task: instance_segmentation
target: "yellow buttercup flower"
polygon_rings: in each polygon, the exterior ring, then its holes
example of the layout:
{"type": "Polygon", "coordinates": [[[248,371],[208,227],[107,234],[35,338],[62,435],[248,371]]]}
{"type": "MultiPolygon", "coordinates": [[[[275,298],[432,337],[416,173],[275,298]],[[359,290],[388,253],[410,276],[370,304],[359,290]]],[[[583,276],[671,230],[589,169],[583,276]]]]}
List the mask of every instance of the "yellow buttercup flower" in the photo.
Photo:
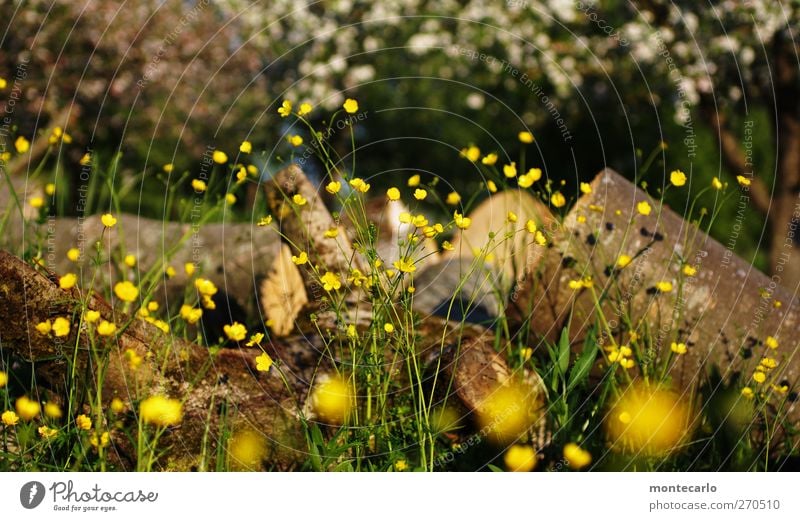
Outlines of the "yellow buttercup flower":
{"type": "Polygon", "coordinates": [[[322,420],[334,424],[342,424],[346,422],[350,414],[354,400],[352,386],[343,379],[339,377],[331,377],[315,386],[311,396],[311,402],[313,409],[322,420]]]}
{"type": "Polygon", "coordinates": [[[194,179],[193,181],[192,179],[191,185],[194,190],[199,193],[205,192],[207,188],[207,184],[202,180],[198,179],[194,179]]]}
{"type": "Polygon", "coordinates": [[[717,190],[721,190],[723,188],[723,184],[719,179],[719,178],[715,176],[712,180],[712,187],[717,190]]]}
{"type": "Polygon", "coordinates": [[[189,305],[185,304],[180,307],[179,313],[180,317],[190,324],[194,324],[198,322],[202,316],[203,311],[199,308],[195,308],[189,305]]]}
{"type": "Polygon", "coordinates": [[[585,194],[589,194],[593,191],[589,183],[581,182],[580,185],[580,189],[581,193],[585,194]]]}
{"type": "Polygon", "coordinates": [[[592,457],[590,453],[574,443],[567,443],[563,449],[563,455],[569,466],[571,468],[575,470],[579,470],[589,465],[592,461],[592,457]]]}
{"type": "Polygon", "coordinates": [[[53,402],[47,402],[44,406],[44,414],[48,417],[54,419],[60,419],[63,415],[62,409],[57,403],[53,402]]]}
{"type": "Polygon", "coordinates": [[[355,190],[359,192],[364,193],[368,192],[370,188],[370,185],[366,183],[363,179],[359,178],[354,178],[349,181],[350,186],[355,190]]]}
{"type": "Polygon", "coordinates": [[[8,410],[4,411],[0,417],[4,425],[9,426],[13,426],[17,425],[20,420],[19,416],[13,411],[8,410]]]}
{"type": "Polygon", "coordinates": [[[768,348],[772,349],[776,349],[779,347],[779,343],[777,339],[775,337],[771,336],[767,336],[767,337],[764,343],[768,348]]]}
{"type": "Polygon", "coordinates": [[[513,212],[508,210],[507,215],[507,221],[510,223],[516,223],[518,220],[518,216],[513,212]]]}
{"type": "Polygon", "coordinates": [[[530,220],[527,220],[525,225],[527,233],[534,234],[537,232],[537,226],[535,222],[535,221],[528,219],[530,220]]]}
{"type": "Polygon", "coordinates": [[[490,166],[495,165],[498,159],[498,155],[495,153],[490,153],[485,156],[481,160],[484,165],[490,166]]]}
{"type": "Polygon", "coordinates": [[[273,364],[273,361],[270,356],[266,353],[262,353],[261,355],[257,356],[255,360],[256,364],[256,370],[260,372],[268,372],[273,364]]]}
{"type": "Polygon", "coordinates": [[[480,159],[481,153],[479,148],[474,145],[470,145],[470,146],[461,150],[460,155],[465,158],[474,163],[480,159]]]}
{"type": "Polygon", "coordinates": [[[291,258],[292,262],[297,265],[303,265],[307,263],[308,261],[308,257],[307,253],[304,251],[299,253],[299,255],[295,256],[293,255],[291,258]]]}
{"type": "Polygon", "coordinates": [[[672,291],[673,289],[673,285],[671,282],[667,281],[658,281],[655,286],[658,291],[662,293],[668,293],[672,291]]]}
{"type": "Polygon", "coordinates": [[[176,425],[180,423],[182,419],[182,406],[180,401],[159,395],[155,395],[143,400],[140,405],[140,415],[145,423],[163,427],[176,425]]]}
{"type": "Polygon", "coordinates": [[[220,164],[226,164],[228,161],[228,157],[226,153],[222,151],[218,150],[215,150],[212,154],[212,159],[215,163],[220,164]]]}
{"type": "Polygon", "coordinates": [[[14,145],[16,150],[20,154],[24,154],[29,150],[30,146],[30,142],[23,136],[19,136],[15,141],[14,145]]]}
{"type": "Polygon", "coordinates": [[[49,439],[55,437],[59,431],[57,429],[46,426],[40,426],[37,430],[40,435],[43,439],[49,439]]]}
{"type": "Polygon", "coordinates": [[[88,309],[85,314],[84,318],[87,323],[95,323],[100,318],[100,314],[98,311],[94,310],[88,309]]]}
{"type": "Polygon", "coordinates": [[[652,209],[650,205],[647,201],[640,201],[642,202],[637,203],[637,212],[642,215],[646,216],[650,215],[652,209]]]}
{"type": "Polygon", "coordinates": [[[328,271],[320,279],[325,290],[330,292],[331,291],[339,290],[341,287],[341,280],[338,274],[328,271]]]}
{"type": "Polygon", "coordinates": [[[411,259],[404,257],[393,263],[394,266],[398,271],[406,273],[412,273],[416,271],[416,267],[414,263],[411,259]]]}
{"type": "Polygon", "coordinates": [[[454,246],[450,242],[445,240],[442,244],[442,249],[446,251],[452,251],[454,250],[454,246]]]}
{"type": "Polygon", "coordinates": [[[675,170],[670,173],[670,181],[674,186],[679,187],[684,186],[687,180],[686,174],[680,170],[675,170]]]}
{"type": "MultiPolygon", "coordinates": [[[[174,164],[170,163],[169,163],[162,165],[162,169],[165,173],[169,174],[173,172],[174,168],[174,164]]],[[[83,156],[86,160],[86,165],[90,161],[91,157],[88,153],[83,156]]],[[[82,165],[84,164],[82,158],[82,165]]]]}
{"type": "Polygon", "coordinates": [[[532,143],[534,141],[534,137],[532,133],[528,131],[523,131],[518,133],[518,137],[519,141],[523,143],[528,144],[532,143]]]}
{"type": "Polygon", "coordinates": [[[297,113],[301,117],[306,115],[312,112],[313,108],[311,104],[305,102],[301,104],[297,113]]]}
{"type": "Polygon", "coordinates": [[[35,329],[41,334],[45,335],[49,334],[52,328],[52,325],[50,321],[46,320],[47,321],[40,322],[36,324],[35,329]]]}
{"type": "Polygon", "coordinates": [[[483,430],[493,442],[504,444],[514,442],[531,428],[539,417],[537,402],[535,398],[538,394],[522,382],[510,381],[503,385],[498,385],[477,407],[477,420],[483,430]]]}
{"type": "Polygon", "coordinates": [[[339,235],[339,230],[336,226],[325,231],[323,234],[325,238],[335,238],[339,235]]]}
{"type": "Polygon", "coordinates": [[[564,195],[560,192],[554,192],[551,196],[550,200],[552,205],[557,208],[563,207],[566,203],[566,199],[564,195]]]}
{"type": "Polygon", "coordinates": [[[235,204],[237,200],[236,196],[232,193],[227,193],[225,197],[226,203],[230,205],[231,205],[235,204]]]}
{"type": "Polygon", "coordinates": [[[737,175],[736,178],[740,186],[745,187],[749,187],[751,184],[751,179],[741,175],[737,175]]]}
{"type": "Polygon", "coordinates": [[[343,104],[343,107],[346,112],[350,114],[353,114],[357,112],[359,108],[358,102],[355,99],[347,98],[343,104]]]}
{"type": "Polygon", "coordinates": [[[303,206],[307,204],[307,199],[301,194],[294,194],[292,198],[292,201],[298,206],[303,206]]]}
{"type": "Polygon", "coordinates": [[[40,413],[41,409],[40,404],[36,401],[32,400],[26,396],[22,396],[16,400],[15,404],[16,414],[24,421],[30,421],[37,417],[40,413]]]}
{"type": "Polygon", "coordinates": [[[622,269],[629,265],[632,261],[632,258],[628,255],[624,254],[620,254],[616,262],[616,267],[622,269]]]}
{"type": "Polygon", "coordinates": [[[693,266],[686,264],[682,269],[682,271],[685,276],[692,277],[696,275],[697,274],[697,270],[698,269],[693,266]]]}
{"type": "Polygon", "coordinates": [[[393,333],[395,329],[394,325],[390,323],[385,323],[383,327],[384,331],[388,334],[393,334],[393,333]]]}
{"type": "Polygon", "coordinates": [[[748,399],[752,399],[754,396],[754,392],[752,388],[748,386],[746,386],[741,390],[741,394],[744,398],[748,399]]]}
{"type": "Polygon", "coordinates": [[[187,276],[191,277],[195,272],[196,268],[195,264],[191,262],[186,262],[184,265],[184,270],[187,276]]]}
{"type": "Polygon", "coordinates": [[[328,193],[334,195],[338,193],[341,189],[341,183],[337,181],[332,181],[327,184],[325,188],[328,193]]]}
{"type": "Polygon", "coordinates": [[[104,448],[108,446],[110,442],[110,435],[107,431],[99,435],[95,431],[89,438],[90,444],[95,448],[104,448]]]}
{"type": "Polygon", "coordinates": [[[472,220],[468,217],[466,217],[456,211],[454,214],[454,221],[457,227],[464,230],[468,229],[471,225],[472,220]]]}
{"type": "Polygon", "coordinates": [[[49,196],[51,196],[55,194],[55,190],[56,190],[55,184],[51,183],[47,183],[45,187],[45,193],[49,196]]]}
{"type": "Polygon", "coordinates": [[[195,280],[195,287],[199,293],[203,296],[212,296],[217,293],[218,290],[214,283],[207,279],[199,278],[195,280]]]}
{"type": "Polygon", "coordinates": [[[257,226],[261,227],[270,225],[271,224],[273,219],[271,215],[268,215],[258,220],[260,221],[257,222],[257,226]]]}
{"type": "Polygon", "coordinates": [[[125,302],[132,302],[138,297],[139,291],[137,287],[129,281],[122,281],[115,284],[114,288],[114,292],[117,297],[121,300],[125,302]]]}
{"type": "Polygon", "coordinates": [[[72,288],[76,285],[77,281],[77,275],[73,273],[69,273],[64,275],[59,278],[59,285],[61,289],[67,290],[72,288]]]}
{"type": "Polygon", "coordinates": [[[241,341],[245,339],[247,335],[247,331],[245,326],[235,321],[232,325],[224,325],[223,330],[225,334],[230,340],[235,341],[241,341]]]}
{"type": "Polygon", "coordinates": [[[70,330],[71,325],[69,320],[63,317],[57,317],[53,323],[52,330],[56,337],[63,337],[68,335],[70,330]]]}
{"type": "Polygon", "coordinates": [[[76,417],[75,422],[78,429],[82,430],[87,431],[91,430],[92,426],[92,422],[90,418],[85,414],[81,414],[76,417]]]}
{"type": "Polygon", "coordinates": [[[0,389],[4,388],[7,385],[8,381],[8,375],[5,371],[0,371],[0,389]]]}
{"type": "Polygon", "coordinates": [[[103,336],[109,336],[113,335],[116,331],[116,324],[105,320],[101,320],[97,327],[97,331],[98,335],[103,336]]]}
{"type": "Polygon", "coordinates": [[[537,462],[535,449],[529,445],[514,445],[509,447],[504,456],[504,464],[509,471],[516,472],[529,472],[535,468],[537,462]]]}
{"type": "Polygon", "coordinates": [[[687,351],[687,347],[685,343],[680,343],[672,342],[671,345],[671,351],[676,354],[681,355],[686,353],[687,351]]]}
{"type": "Polygon", "coordinates": [[[28,199],[28,203],[32,208],[37,209],[42,208],[44,205],[44,200],[42,197],[38,196],[33,196],[28,199]]]}
{"type": "Polygon", "coordinates": [[[498,190],[496,185],[494,181],[490,180],[486,181],[486,186],[490,193],[496,193],[498,190]]]}
{"type": "Polygon", "coordinates": [[[421,181],[421,176],[418,174],[414,174],[409,178],[407,182],[407,186],[413,188],[419,186],[419,185],[421,181]]]}
{"type": "Polygon", "coordinates": [[[427,196],[427,191],[423,189],[417,188],[414,192],[414,198],[418,200],[424,200],[427,196]]]}
{"type": "Polygon", "coordinates": [[[395,187],[392,187],[387,190],[386,194],[388,199],[392,201],[396,201],[400,199],[401,195],[399,189],[395,187]]]}
{"type": "Polygon", "coordinates": [[[510,179],[516,177],[517,175],[516,162],[511,163],[503,166],[503,172],[505,177],[510,179]]]}
{"type": "Polygon", "coordinates": [[[107,228],[109,228],[113,227],[117,223],[117,219],[111,214],[110,213],[106,213],[101,216],[101,221],[103,225],[107,228]]]}
{"type": "Polygon", "coordinates": [[[277,112],[279,113],[281,117],[287,117],[291,114],[292,110],[292,102],[288,100],[283,100],[282,105],[279,107],[277,112]]]}
{"type": "Polygon", "coordinates": [[[80,250],[77,248],[71,248],[67,251],[66,255],[69,260],[73,262],[77,262],[79,260],[80,256],[80,250]]]}
{"type": "Polygon", "coordinates": [[[251,336],[249,340],[246,344],[246,346],[251,347],[255,345],[260,345],[260,344],[264,337],[264,333],[259,332],[252,335],[251,336]]]}
{"type": "Polygon", "coordinates": [[[446,201],[445,199],[446,204],[453,206],[458,205],[461,201],[461,195],[456,192],[450,192],[446,197],[446,201]]]}
{"type": "Polygon", "coordinates": [[[241,143],[241,144],[239,148],[239,151],[244,154],[250,154],[252,151],[252,143],[246,140],[241,143]]]}
{"type": "Polygon", "coordinates": [[[128,267],[133,268],[136,264],[136,258],[133,254],[129,254],[124,257],[123,261],[128,267]]]}
{"type": "Polygon", "coordinates": [[[287,138],[290,144],[295,147],[298,147],[302,145],[304,141],[301,135],[292,135],[287,138]]]}

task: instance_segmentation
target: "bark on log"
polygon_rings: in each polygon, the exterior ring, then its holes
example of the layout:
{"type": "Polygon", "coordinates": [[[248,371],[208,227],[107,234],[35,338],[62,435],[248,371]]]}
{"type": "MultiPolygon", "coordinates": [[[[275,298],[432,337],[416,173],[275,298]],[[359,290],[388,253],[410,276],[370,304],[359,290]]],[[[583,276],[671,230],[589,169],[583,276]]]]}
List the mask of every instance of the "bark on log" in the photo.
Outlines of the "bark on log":
{"type": "Polygon", "coordinates": [[[796,298],[779,284],[779,279],[762,274],[723,245],[703,233],[667,207],[658,212],[658,203],[614,171],[604,170],[592,182],[592,192],[580,198],[565,220],[561,239],[556,241],[538,273],[519,288],[507,312],[518,321],[530,320],[535,331],[554,340],[572,311],[571,338],[577,344],[581,341],[585,328],[596,319],[594,302],[589,290],[570,290],[568,282],[592,274],[596,293],[608,292],[618,304],[605,306],[605,313],[612,326],[615,339],[600,338],[605,345],[627,343],[628,327],[622,318],[629,313],[641,336],[646,323],[656,343],[644,357],[670,351],[670,342],[684,342],[688,347],[688,354],[676,357],[670,369],[676,388],[687,391],[697,384],[712,366],[717,366],[725,378],[738,377],[747,382],[762,356],[774,357],[781,365],[769,375],[770,381],[787,383],[790,387],[786,412],[790,421],[797,422],[800,414],[795,400],[800,367],[800,307],[796,298]],[[636,258],[623,270],[615,270],[614,265],[620,253],[636,258]],[[636,204],[647,200],[653,209],[649,217],[637,213],[636,204]],[[658,281],[670,281],[675,289],[664,294],[654,289],[658,281]],[[780,346],[774,350],[766,347],[764,341],[768,335],[779,339],[780,346]],[[682,274],[683,263],[697,268],[696,276],[688,277],[682,274]],[[695,239],[686,241],[687,234],[695,239]]]}

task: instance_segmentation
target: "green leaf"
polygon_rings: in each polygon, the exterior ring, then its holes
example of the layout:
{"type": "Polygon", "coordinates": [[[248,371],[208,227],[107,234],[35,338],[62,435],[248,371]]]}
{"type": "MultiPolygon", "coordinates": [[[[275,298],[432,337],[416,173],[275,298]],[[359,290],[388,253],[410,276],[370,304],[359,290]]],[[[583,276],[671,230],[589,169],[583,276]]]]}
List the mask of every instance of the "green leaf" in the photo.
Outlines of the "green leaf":
{"type": "Polygon", "coordinates": [[[487,466],[491,471],[496,472],[505,472],[503,469],[497,466],[491,464],[487,464],[487,466]]]}
{"type": "Polygon", "coordinates": [[[569,339],[568,328],[565,327],[562,331],[558,346],[558,354],[557,365],[560,375],[566,375],[569,364],[570,354],[570,343],[569,339]]]}
{"type": "Polygon", "coordinates": [[[569,380],[567,386],[567,392],[569,392],[586,381],[597,356],[598,347],[593,334],[589,334],[586,338],[584,342],[583,350],[575,362],[570,372],[569,380]]]}

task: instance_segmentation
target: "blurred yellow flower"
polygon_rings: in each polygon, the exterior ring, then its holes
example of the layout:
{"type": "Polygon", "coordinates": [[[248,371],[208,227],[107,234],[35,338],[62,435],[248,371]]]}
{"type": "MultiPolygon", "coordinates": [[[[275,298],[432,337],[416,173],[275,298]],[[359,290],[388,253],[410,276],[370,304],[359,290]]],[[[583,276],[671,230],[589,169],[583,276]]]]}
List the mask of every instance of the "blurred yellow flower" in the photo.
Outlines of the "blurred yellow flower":
{"type": "Polygon", "coordinates": [[[163,427],[176,425],[180,423],[182,419],[182,406],[180,401],[159,395],[155,395],[143,400],[140,404],[140,414],[142,419],[145,423],[163,427]]]}
{"type": "Polygon", "coordinates": [[[228,161],[228,157],[226,153],[222,151],[218,150],[215,150],[212,154],[212,159],[215,163],[220,164],[226,164],[228,161]]]}
{"type": "Polygon", "coordinates": [[[230,205],[231,205],[235,204],[237,200],[236,196],[232,193],[227,193],[225,197],[226,203],[230,205]]]}
{"type": "Polygon", "coordinates": [[[513,212],[508,210],[507,215],[507,221],[510,223],[516,223],[518,220],[518,216],[513,212]]]}
{"type": "Polygon", "coordinates": [[[586,194],[590,194],[592,191],[591,185],[589,183],[581,182],[580,185],[580,189],[581,193],[586,194]]]}
{"type": "Polygon", "coordinates": [[[449,241],[445,240],[442,244],[442,249],[446,251],[452,251],[454,250],[454,246],[449,241]]]}
{"type": "Polygon", "coordinates": [[[533,426],[538,417],[537,393],[526,384],[516,381],[510,381],[499,385],[477,406],[477,417],[479,425],[492,441],[499,444],[506,444],[514,442],[533,426]]]}
{"type": "Polygon", "coordinates": [[[741,175],[737,175],[736,178],[740,186],[745,187],[749,187],[751,184],[751,179],[741,175]]]}
{"type": "Polygon", "coordinates": [[[123,260],[126,265],[131,268],[133,268],[136,264],[136,258],[133,254],[129,254],[125,256],[123,260]]]}
{"type": "Polygon", "coordinates": [[[389,323],[385,323],[383,327],[384,331],[388,334],[392,334],[393,333],[395,329],[393,324],[389,323]]]}
{"type": "Polygon", "coordinates": [[[359,178],[354,178],[349,181],[350,186],[357,191],[362,193],[366,193],[370,189],[370,185],[366,183],[363,179],[359,178]]]}
{"type": "Polygon", "coordinates": [[[552,205],[557,208],[563,207],[566,203],[566,199],[564,195],[560,192],[554,192],[551,196],[550,200],[552,205]]]}
{"type": "Polygon", "coordinates": [[[292,262],[297,265],[303,265],[307,263],[308,261],[308,257],[307,253],[304,251],[299,253],[299,255],[295,256],[293,255],[291,258],[292,262]]]}
{"type": "Polygon", "coordinates": [[[114,397],[110,404],[110,408],[115,414],[119,414],[125,410],[125,405],[123,401],[118,397],[114,397]]]}
{"type": "Polygon", "coordinates": [[[184,271],[186,275],[190,277],[195,273],[196,267],[194,263],[192,262],[187,262],[185,263],[184,264],[184,271]]]}
{"type": "Polygon", "coordinates": [[[206,183],[202,180],[198,179],[193,179],[191,183],[192,188],[197,192],[201,193],[206,191],[207,187],[206,183]]]}
{"type": "Polygon", "coordinates": [[[73,273],[67,273],[59,278],[59,284],[60,288],[65,290],[73,288],[77,282],[77,275],[73,273]]]}
{"type": "Polygon", "coordinates": [[[575,470],[579,470],[589,465],[592,460],[591,454],[576,444],[571,442],[565,445],[563,449],[563,455],[569,466],[571,468],[575,470]]]}
{"type": "Polygon", "coordinates": [[[771,336],[767,336],[767,337],[764,343],[768,348],[772,349],[776,349],[779,347],[779,343],[777,339],[775,337],[771,336]]]}
{"type": "Polygon", "coordinates": [[[199,278],[195,280],[194,285],[200,295],[205,296],[212,296],[217,293],[218,289],[213,282],[207,279],[199,278]]]}
{"type": "Polygon", "coordinates": [[[239,151],[244,154],[250,154],[252,151],[252,143],[249,141],[245,140],[240,144],[239,151]]]}
{"type": "Polygon", "coordinates": [[[290,144],[295,147],[298,147],[302,145],[304,141],[301,135],[292,135],[287,138],[290,144]]]}
{"type": "Polygon", "coordinates": [[[189,305],[185,304],[181,306],[179,313],[181,318],[185,320],[188,324],[194,324],[198,322],[202,316],[203,311],[199,308],[195,308],[189,305]]]}
{"type": "Polygon", "coordinates": [[[523,131],[518,133],[518,138],[520,142],[527,144],[533,143],[534,139],[534,137],[532,133],[528,131],[523,131]]]}
{"type": "Polygon", "coordinates": [[[516,162],[511,163],[503,166],[503,172],[505,177],[510,179],[516,177],[517,175],[516,162]]]}
{"type": "Polygon", "coordinates": [[[481,160],[484,165],[491,166],[497,163],[498,157],[496,153],[490,153],[485,156],[481,160]]]}
{"type": "Polygon", "coordinates": [[[458,205],[461,201],[461,197],[458,193],[454,191],[455,192],[450,192],[446,197],[446,201],[445,199],[446,204],[453,206],[458,205]]]}
{"type": "Polygon", "coordinates": [[[717,190],[721,190],[723,188],[723,184],[719,179],[719,178],[715,176],[712,180],[712,187],[717,190]]]}
{"type": "MultiPolygon", "coordinates": [[[[170,174],[174,169],[174,165],[171,163],[167,163],[162,166],[162,169],[165,173],[170,174]]],[[[90,160],[91,156],[87,153],[84,157],[87,161],[87,165],[90,160]]],[[[84,164],[83,162],[80,164],[84,164]]]]}
{"type": "Polygon", "coordinates": [[[649,455],[663,455],[677,448],[689,433],[691,414],[686,402],[674,393],[653,387],[639,384],[629,388],[614,405],[607,416],[606,429],[609,439],[616,449],[628,450],[636,454],[641,453],[649,455]]]}
{"type": "Polygon", "coordinates": [[[389,200],[394,201],[400,200],[401,194],[399,190],[399,189],[395,187],[392,187],[387,190],[386,194],[389,200]]]}
{"type": "Polygon", "coordinates": [[[419,185],[421,181],[421,176],[418,174],[414,174],[409,178],[407,182],[407,186],[413,188],[419,186],[419,185]]]}
{"type": "Polygon", "coordinates": [[[104,448],[108,446],[110,442],[110,435],[108,432],[104,432],[98,436],[98,432],[94,432],[89,438],[90,444],[95,448],[104,448]]]}
{"type": "Polygon", "coordinates": [[[48,439],[52,438],[56,436],[59,430],[46,426],[40,426],[37,430],[40,436],[44,439],[48,439]]]}
{"type": "Polygon", "coordinates": [[[44,206],[44,200],[42,197],[38,196],[34,196],[29,198],[28,202],[31,207],[35,209],[38,209],[44,206]]]}
{"type": "Polygon", "coordinates": [[[29,150],[30,146],[30,142],[23,136],[18,136],[14,143],[16,151],[20,154],[24,154],[29,150]]]}
{"type": "Polygon", "coordinates": [[[757,382],[758,383],[763,383],[766,379],[766,374],[762,371],[755,371],[753,374],[753,380],[757,382]]]}
{"type": "Polygon", "coordinates": [[[638,203],[637,204],[637,212],[642,215],[647,216],[651,214],[652,209],[650,205],[647,201],[642,201],[638,203]]]}
{"type": "Polygon", "coordinates": [[[307,204],[307,200],[303,195],[298,193],[299,194],[294,194],[292,197],[292,201],[298,206],[303,206],[307,204]]]}
{"type": "Polygon", "coordinates": [[[62,417],[63,413],[60,406],[54,402],[48,402],[44,404],[44,414],[48,417],[54,419],[58,419],[62,417]]]}
{"type": "Polygon", "coordinates": [[[97,327],[97,331],[98,335],[103,336],[109,336],[113,335],[116,331],[116,324],[105,320],[101,320],[97,327]]]}
{"type": "Polygon", "coordinates": [[[332,376],[318,383],[313,390],[311,398],[311,402],[313,409],[322,420],[334,424],[342,424],[346,422],[352,408],[354,398],[351,385],[339,376],[332,376]]]}
{"type": "Polygon", "coordinates": [[[423,189],[417,188],[414,192],[414,198],[418,200],[424,200],[427,196],[427,191],[423,189]]]}
{"type": "Polygon", "coordinates": [[[405,273],[412,273],[416,271],[416,267],[414,263],[411,259],[403,257],[393,263],[394,267],[399,271],[405,273]]]}
{"type": "Polygon", "coordinates": [[[671,282],[667,281],[658,281],[655,286],[658,291],[662,293],[668,293],[672,291],[673,289],[673,285],[671,282]]]}
{"type": "Polygon", "coordinates": [[[616,262],[616,267],[620,269],[622,269],[626,267],[632,262],[632,258],[628,255],[624,254],[620,254],[616,262]]]}
{"type": "Polygon", "coordinates": [[[688,264],[687,264],[683,266],[682,271],[684,275],[688,277],[692,277],[696,275],[697,273],[697,268],[688,264]]]}
{"type": "Polygon", "coordinates": [[[535,449],[529,445],[513,445],[507,449],[504,458],[504,464],[509,471],[516,472],[527,472],[532,471],[535,467],[537,462],[535,449]]]}
{"type": "Polygon", "coordinates": [[[4,388],[7,385],[8,381],[8,375],[5,371],[0,371],[0,389],[4,388]]]}
{"type": "Polygon", "coordinates": [[[676,354],[681,355],[686,353],[687,351],[687,347],[685,343],[680,343],[672,342],[671,345],[671,351],[676,354]]]}
{"type": "Polygon", "coordinates": [[[69,260],[73,262],[77,262],[79,260],[80,256],[80,250],[77,248],[71,248],[67,251],[66,255],[69,260]]]}
{"type": "Polygon", "coordinates": [[[132,302],[138,297],[139,291],[136,286],[129,281],[122,281],[115,284],[114,288],[114,292],[117,297],[121,300],[125,302],[132,302]]]}
{"type": "Polygon", "coordinates": [[[490,193],[496,193],[498,189],[494,181],[490,180],[486,181],[486,186],[490,193]]]}
{"type": "Polygon", "coordinates": [[[474,145],[470,145],[470,146],[461,150],[460,155],[465,158],[474,163],[480,159],[481,153],[479,148],[474,145]]]}
{"type": "Polygon", "coordinates": [[[16,414],[24,421],[30,421],[37,417],[40,413],[41,409],[40,404],[36,401],[32,400],[26,396],[22,396],[16,400],[15,404],[16,414]]]}
{"type": "Polygon", "coordinates": [[[51,196],[55,194],[55,184],[51,183],[47,183],[45,187],[45,193],[49,196],[51,196]]]}
{"type": "Polygon", "coordinates": [[[268,456],[268,444],[263,434],[250,429],[244,429],[234,433],[230,441],[228,452],[231,467],[235,470],[239,470],[256,471],[261,470],[263,460],[268,456]]]}

